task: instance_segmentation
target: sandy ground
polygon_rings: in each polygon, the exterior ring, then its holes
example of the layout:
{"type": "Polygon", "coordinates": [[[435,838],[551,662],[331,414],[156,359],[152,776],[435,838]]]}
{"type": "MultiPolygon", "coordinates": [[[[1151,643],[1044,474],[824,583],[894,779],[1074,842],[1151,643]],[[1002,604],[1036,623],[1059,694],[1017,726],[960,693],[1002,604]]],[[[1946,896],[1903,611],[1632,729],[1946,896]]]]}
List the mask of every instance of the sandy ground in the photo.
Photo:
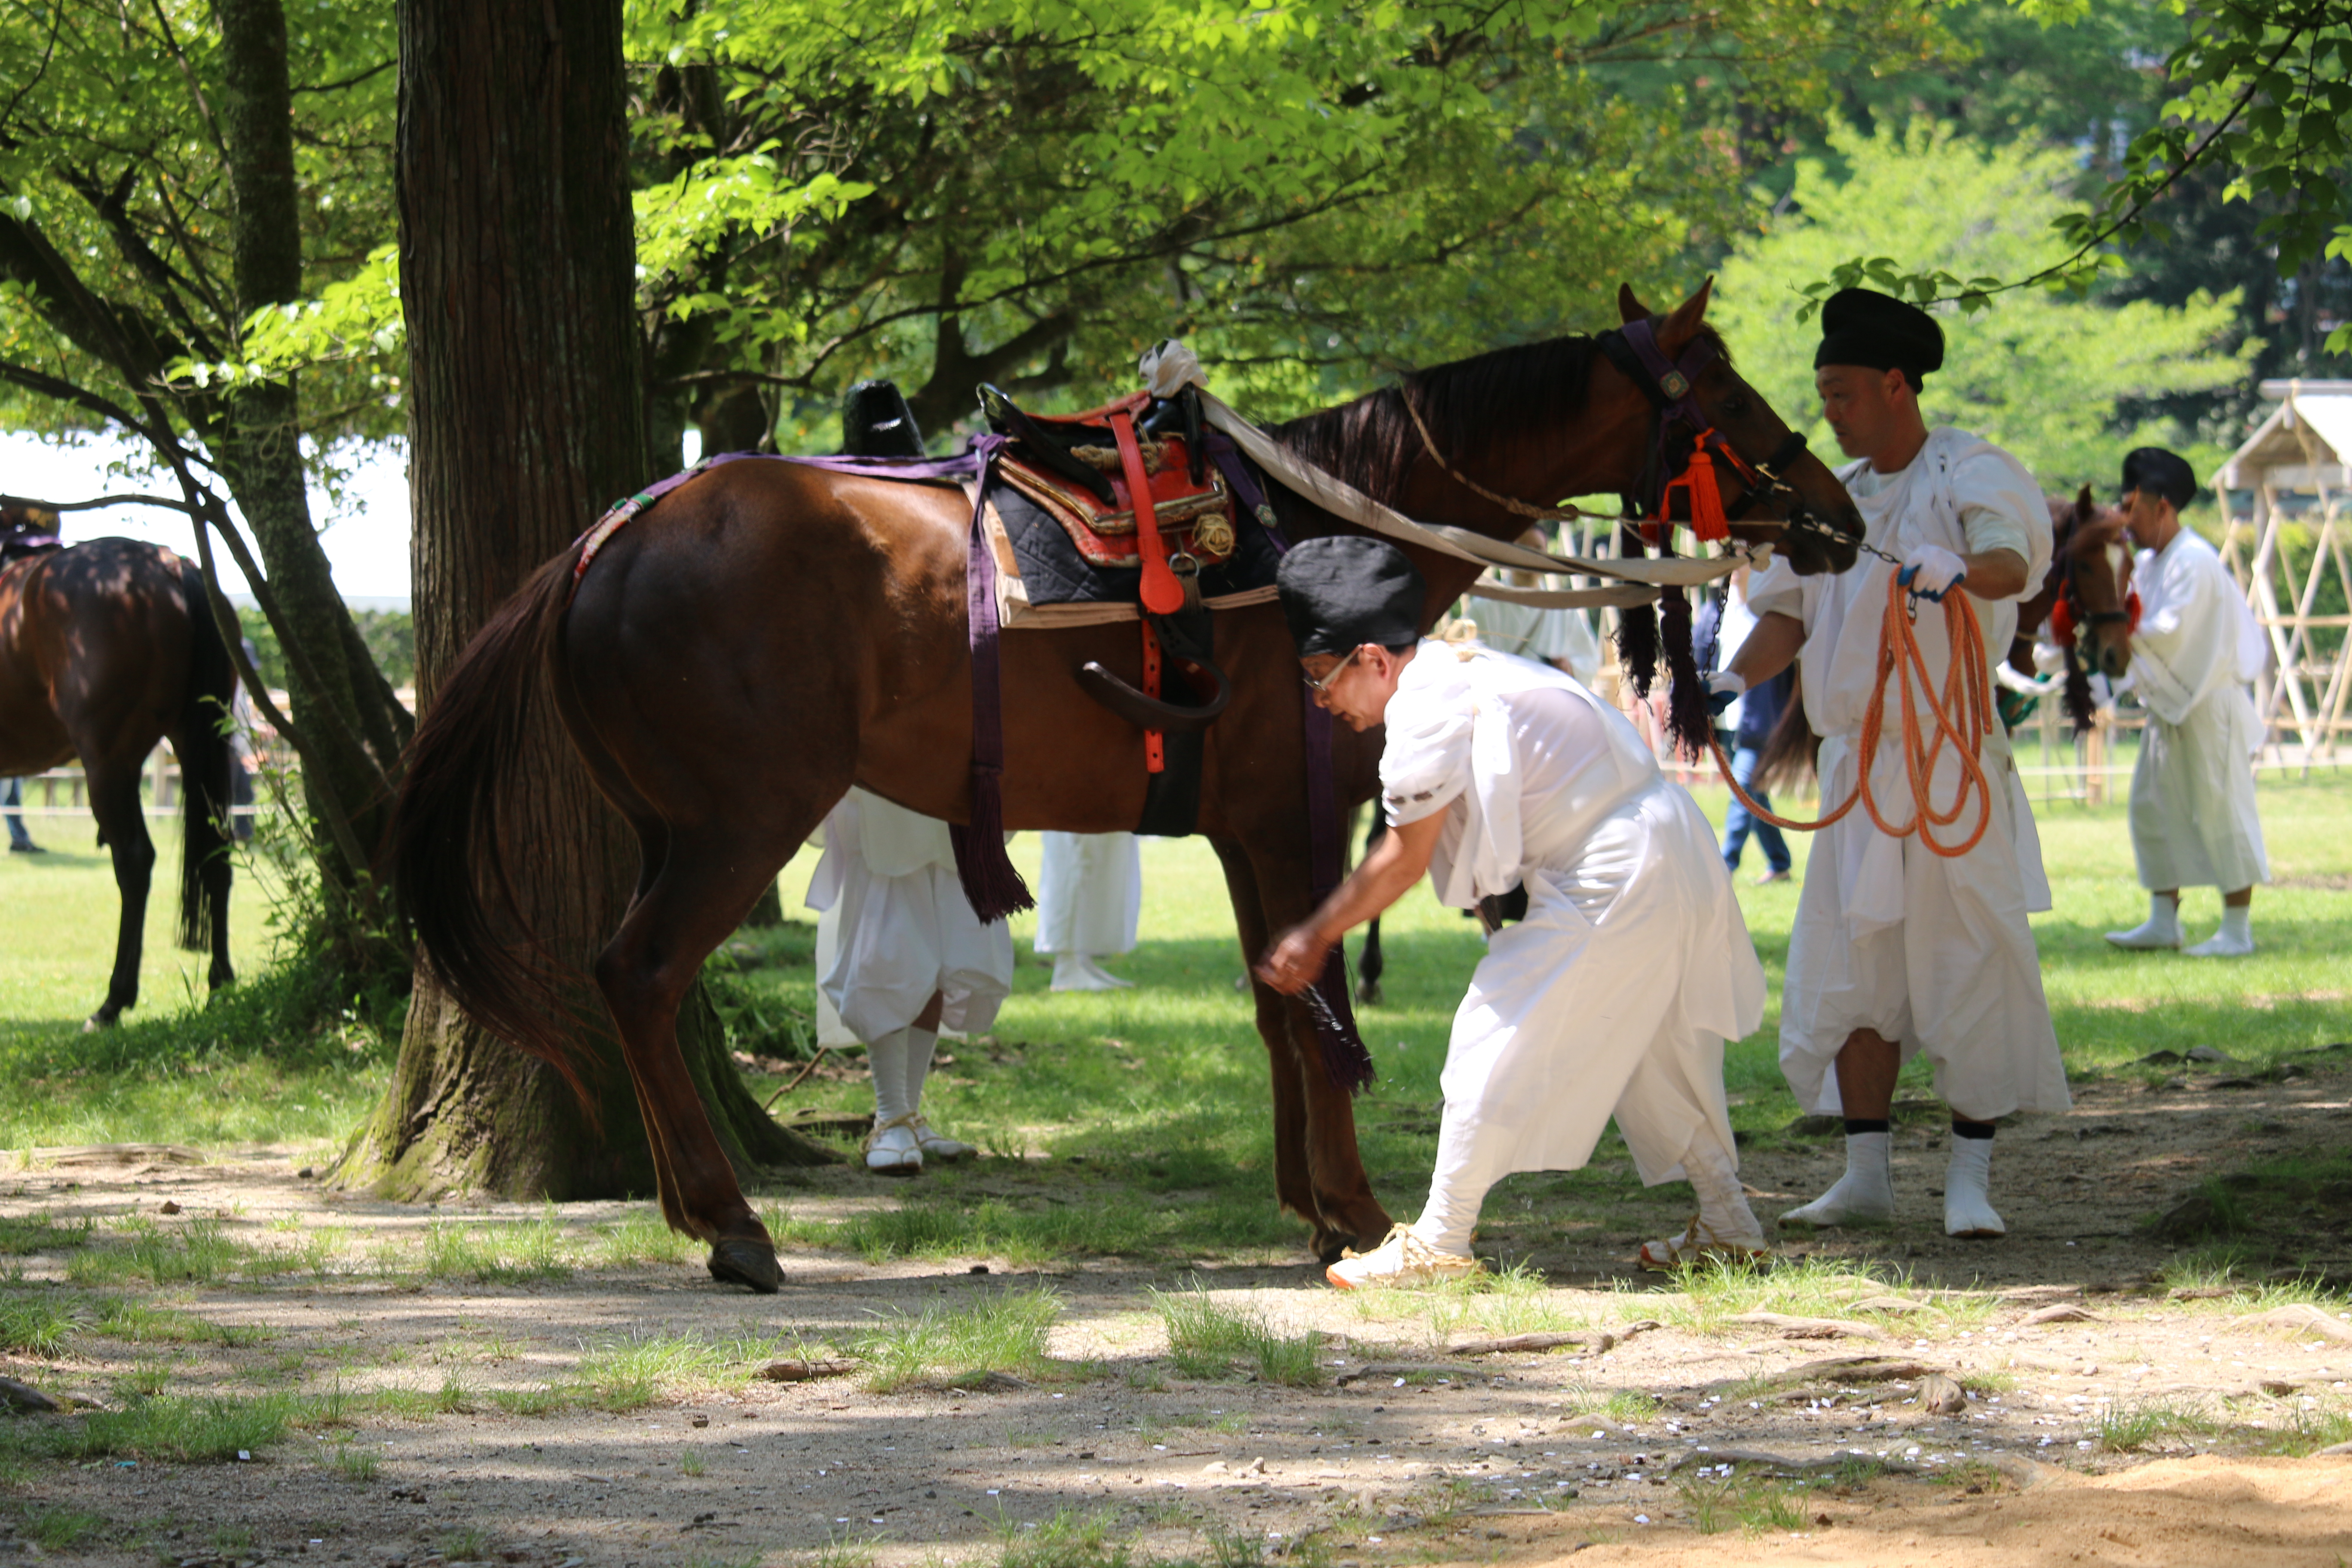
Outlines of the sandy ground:
{"type": "MultiPolygon", "coordinates": [[[[1792,1243],[1790,1255],[1895,1264],[1911,1279],[1827,1325],[1709,1321],[1689,1299],[1626,1270],[1627,1244],[1675,1217],[1667,1205],[1629,1205],[1622,1226],[1500,1217],[1482,1240],[1546,1269],[1557,1314],[1585,1325],[1579,1345],[1474,1359],[1451,1347],[1479,1332],[1398,1297],[1370,1302],[1328,1291],[1306,1266],[1148,1268],[1104,1263],[1016,1272],[987,1258],[869,1267],[842,1254],[788,1252],[783,1293],[765,1300],[713,1286],[694,1264],[586,1272],[542,1286],[424,1284],[377,1269],[142,1292],[212,1322],[266,1330],[252,1345],[179,1344],[111,1356],[82,1340],[59,1362],[0,1357],[0,1371],[110,1403],[138,1359],[168,1361],[173,1393],[464,1386],[461,1412],[293,1435],[247,1463],[36,1465],[7,1482],[0,1553],[37,1553],[27,1519],[67,1509],[99,1521],[62,1557],[197,1568],[306,1558],[402,1568],[468,1558],[539,1565],[983,1561],[1064,1510],[1102,1519],[1144,1559],[1188,1556],[1230,1568],[1271,1556],[1339,1568],[1397,1562],[1770,1563],[2335,1563],[2352,1554],[2352,1459],[2256,1458],[2289,1433],[2352,1409],[2352,1323],[2308,1310],[2302,1324],[2261,1320],[2244,1299],[2167,1291],[2155,1276],[2172,1253],[2141,1226],[2200,1176],[2277,1152],[2341,1145],[2352,1080],[2324,1070],[2286,1083],[2091,1083],[2070,1115],[2026,1121],[2001,1134],[1995,1188],[2013,1234],[1999,1244],[1957,1244],[1940,1236],[1941,1131],[1928,1122],[1897,1131],[1898,1226],[1792,1243]],[[858,1380],[713,1385],[630,1414],[504,1415],[488,1395],[563,1380],[588,1348],[639,1336],[792,1332],[844,1342],[881,1314],[913,1311],[1049,1282],[1065,1305],[1050,1347],[1067,1372],[997,1392],[868,1392],[858,1380]],[[1197,1274],[1204,1288],[1292,1332],[1319,1329],[1329,1386],[1308,1390],[1174,1376],[1146,1291],[1197,1274]],[[2210,1419],[2122,1453],[2097,1444],[2099,1412],[2180,1408],[2210,1419]],[[1961,1409],[1936,1415],[1916,1404],[1931,1370],[1970,1385],[1961,1409]],[[352,1480],[326,1460],[348,1443],[379,1457],[373,1480],[352,1480]]],[[[259,1153],[198,1164],[42,1158],[0,1179],[0,1215],[211,1217],[259,1245],[331,1225],[349,1231],[355,1253],[454,1216],[528,1220],[539,1210],[483,1203],[423,1210],[339,1196],[259,1153]]],[[[1759,1211],[1811,1197],[1838,1168],[1834,1139],[1760,1144],[1746,1161],[1759,1211]]],[[[838,1215],[898,1196],[845,1169],[780,1195],[794,1215],[838,1215]]],[[[1003,1190],[1069,1191],[1084,1175],[1003,1163],[1003,1190]]],[[[2315,1226],[2310,1267],[2352,1275],[2352,1241],[2315,1226]]],[[[26,1284],[64,1279],[66,1254],[23,1258],[26,1284]]],[[[565,1206],[567,1229],[634,1212],[618,1204],[565,1206]]]]}

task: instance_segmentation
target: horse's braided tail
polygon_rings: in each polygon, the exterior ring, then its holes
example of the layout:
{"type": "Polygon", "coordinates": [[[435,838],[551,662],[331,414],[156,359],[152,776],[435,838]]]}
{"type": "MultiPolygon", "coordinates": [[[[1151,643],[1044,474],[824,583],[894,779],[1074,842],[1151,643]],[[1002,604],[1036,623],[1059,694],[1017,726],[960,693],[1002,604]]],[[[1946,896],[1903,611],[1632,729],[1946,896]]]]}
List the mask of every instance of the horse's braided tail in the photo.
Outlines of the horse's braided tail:
{"type": "Polygon", "coordinates": [[[574,548],[544,565],[484,625],[441,682],[412,740],[386,840],[393,892],[435,976],[475,1023],[557,1069],[586,1105],[588,1095],[573,1058],[569,1026],[580,1018],[576,973],[550,955],[522,911],[509,868],[500,817],[572,589],[574,548]]]}
{"type": "Polygon", "coordinates": [[[194,562],[182,562],[179,576],[183,605],[191,626],[190,670],[179,717],[177,745],[183,777],[183,857],[177,939],[182,948],[208,951],[219,921],[225,916],[230,881],[233,750],[226,730],[236,679],[231,657],[212,610],[201,568],[194,562]]]}

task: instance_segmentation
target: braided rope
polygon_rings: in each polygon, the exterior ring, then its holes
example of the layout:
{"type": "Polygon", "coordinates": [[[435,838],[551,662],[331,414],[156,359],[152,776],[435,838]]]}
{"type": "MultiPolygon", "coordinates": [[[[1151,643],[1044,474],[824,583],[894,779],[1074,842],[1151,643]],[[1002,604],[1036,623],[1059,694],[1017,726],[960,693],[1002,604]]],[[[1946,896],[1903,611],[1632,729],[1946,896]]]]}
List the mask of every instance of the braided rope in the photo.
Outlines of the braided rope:
{"type": "Polygon", "coordinates": [[[1855,788],[1837,807],[1811,823],[1781,817],[1759,805],[1735,779],[1719,741],[1710,731],[1708,746],[1730,790],[1757,819],[1789,831],[1813,832],[1840,821],[1860,802],[1880,831],[1898,839],[1916,833],[1924,847],[1941,858],[1958,858],[1977,847],[1990,826],[1990,786],[1978,760],[1982,737],[1991,730],[1993,713],[1981,628],[1963,593],[1956,587],[1943,599],[1950,643],[1950,662],[1940,700],[1920,648],[1905,590],[1890,572],[1876,682],[1865,714],[1855,788]],[[1872,790],[1871,779],[1884,721],[1887,688],[1899,670],[1903,754],[1914,803],[1913,819],[1898,828],[1886,820],[1872,790]],[[1931,775],[1948,740],[1952,743],[1964,773],[1949,811],[1938,813],[1931,801],[1931,775]],[[1939,842],[1931,830],[1958,822],[1973,794],[1979,808],[1975,828],[1957,846],[1939,842]],[[1923,736],[1919,710],[1921,701],[1934,719],[1933,744],[1923,736]]]}

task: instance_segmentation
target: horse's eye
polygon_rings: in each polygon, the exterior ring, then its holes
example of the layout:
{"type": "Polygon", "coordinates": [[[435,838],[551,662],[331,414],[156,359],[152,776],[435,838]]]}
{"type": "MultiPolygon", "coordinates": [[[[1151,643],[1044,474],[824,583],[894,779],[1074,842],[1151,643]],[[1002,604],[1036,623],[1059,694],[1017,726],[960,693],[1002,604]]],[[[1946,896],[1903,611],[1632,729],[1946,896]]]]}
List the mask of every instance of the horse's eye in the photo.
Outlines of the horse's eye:
{"type": "Polygon", "coordinates": [[[1722,414],[1727,417],[1739,417],[1745,416],[1749,410],[1749,404],[1743,396],[1735,395],[1727,399],[1722,405],[1722,414]]]}

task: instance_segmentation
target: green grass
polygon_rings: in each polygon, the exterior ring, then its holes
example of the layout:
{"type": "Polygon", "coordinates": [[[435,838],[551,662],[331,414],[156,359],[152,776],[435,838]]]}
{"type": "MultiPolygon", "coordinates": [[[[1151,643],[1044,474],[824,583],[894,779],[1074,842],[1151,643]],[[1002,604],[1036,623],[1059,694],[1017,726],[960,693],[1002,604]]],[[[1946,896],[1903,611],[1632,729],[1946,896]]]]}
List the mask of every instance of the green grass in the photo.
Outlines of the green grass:
{"type": "Polygon", "coordinates": [[[918,1316],[900,1313],[877,1317],[872,1327],[857,1339],[854,1352],[868,1363],[868,1384],[877,1394],[935,1384],[975,1384],[993,1373],[1032,1379],[1054,1370],[1046,1353],[1047,1335],[1062,1307],[1051,1287],[1003,1290],[962,1307],[929,1307],[918,1316]]]}
{"type": "Polygon", "coordinates": [[[1318,1359],[1322,1335],[1282,1336],[1271,1329],[1260,1314],[1219,1304],[1195,1279],[1187,1288],[1167,1292],[1152,1289],[1150,1296],[1168,1334],[1171,1359],[1177,1371],[1187,1377],[1212,1378],[1243,1373],[1272,1385],[1311,1388],[1328,1382],[1328,1373],[1318,1359]]]}
{"type": "Polygon", "coordinates": [[[85,1510],[61,1507],[36,1509],[28,1511],[25,1519],[26,1532],[37,1545],[47,1551],[60,1552],[72,1550],[103,1529],[106,1522],[100,1516],[85,1510]]]}
{"type": "Polygon", "coordinates": [[[0,1350],[51,1360],[62,1354],[73,1324],[69,1317],[55,1301],[40,1297],[0,1298],[0,1350]]]}
{"type": "MultiPolygon", "coordinates": [[[[1029,949],[1034,915],[1013,922],[1024,961],[989,1041],[947,1041],[924,1108],[941,1131],[1026,1156],[1012,1184],[1004,1162],[930,1171],[843,1218],[776,1217],[780,1241],[839,1249],[871,1261],[997,1259],[1023,1267],[1094,1255],[1182,1264],[1295,1260],[1303,1228],[1275,1206],[1265,1056],[1245,995],[1220,868],[1204,843],[1146,842],[1144,946],[1113,966],[1139,984],[1132,992],[1053,994],[1029,949]]],[[[158,898],[141,1021],[102,1036],[78,1033],[104,969],[116,903],[103,859],[63,824],[36,827],[61,854],[0,858],[0,1017],[1,1148],[143,1139],[215,1146],[341,1140],[373,1104],[389,1070],[399,1013],[354,1005],[337,1029],[289,1033],[304,979],[261,966],[263,927],[253,878],[239,880],[241,986],[211,1006],[193,1006],[158,898]]],[[[2099,935],[2142,914],[2121,805],[2040,805],[2037,817],[2058,908],[2034,923],[2070,1072],[2124,1072],[2148,1052],[2212,1043],[2258,1068],[2344,1036],[2344,953],[2352,950],[2352,901],[2324,883],[2352,872],[2352,781],[2339,774],[2297,784],[2266,776],[2260,797],[2278,884],[2256,898],[2254,958],[2223,965],[2112,951],[2099,935]]],[[[1357,1103],[1361,1148],[1376,1190],[1400,1208],[1418,1198],[1433,1156],[1440,1074],[1451,1017],[1482,948],[1472,923],[1436,905],[1424,884],[1386,919],[1388,1001],[1362,1015],[1381,1079],[1357,1103]]],[[[57,1253],[82,1284],[200,1283],[340,1268],[337,1238],[193,1226],[89,1233],[37,1218],[0,1224],[0,1254],[57,1253]]],[[[700,1250],[646,1210],[590,1234],[446,1223],[397,1268],[460,1279],[554,1279],[565,1269],[694,1262],[700,1250]]],[[[1513,1175],[1489,1196],[1481,1241],[1508,1263],[1574,1229],[1617,1226],[1638,1189],[1613,1133],[1586,1172],[1513,1175]]],[[[1433,1293],[1414,1308],[1369,1298],[1355,1310],[1386,1317],[1425,1315],[1433,1342],[1449,1336],[1587,1328],[1529,1274],[1518,1285],[1433,1293]]],[[[751,934],[730,982],[760,1018],[811,1010],[806,927],[751,934]]],[[[1776,1014],[1726,1052],[1735,1127],[1768,1138],[1796,1112],[1777,1066],[1776,1014]]],[[[1796,889],[1748,887],[1738,891],[1777,1002],[1796,889]]],[[[1697,1310],[1804,1310],[1801,1284],[1716,1290],[1697,1310]]],[[[778,1109],[871,1110],[866,1085],[811,1079],[778,1109]]],[[[803,853],[783,875],[786,905],[796,906],[814,857],[803,853]]],[[[2187,918],[2197,934],[2215,917],[2210,894],[2191,892],[2187,918]]],[[[1034,877],[1039,843],[1024,834],[1013,854],[1034,877]]],[[[1905,1079],[1906,1094],[1926,1089],[1924,1060],[1905,1079]]],[[[1719,817],[1723,791],[1705,788],[1701,805],[1719,817]]],[[[782,1080],[754,1076],[762,1097],[782,1080]]]]}
{"type": "Polygon", "coordinates": [[[280,1393],[249,1397],[217,1396],[132,1398],[118,1410],[88,1412],[74,1416],[0,1424],[0,1457],[80,1461],[119,1457],[190,1462],[227,1461],[281,1441],[289,1427],[310,1417],[313,1406],[295,1395],[280,1393]]]}
{"type": "MultiPolygon", "coordinates": [[[[561,1400],[615,1413],[643,1408],[662,1399],[688,1392],[740,1387],[766,1363],[786,1352],[790,1340],[746,1333],[730,1336],[719,1334],[637,1334],[602,1342],[582,1358],[570,1383],[544,1391],[549,1409],[561,1400]]],[[[515,1407],[537,1404],[541,1394],[528,1391],[512,1396],[515,1407]]]]}

